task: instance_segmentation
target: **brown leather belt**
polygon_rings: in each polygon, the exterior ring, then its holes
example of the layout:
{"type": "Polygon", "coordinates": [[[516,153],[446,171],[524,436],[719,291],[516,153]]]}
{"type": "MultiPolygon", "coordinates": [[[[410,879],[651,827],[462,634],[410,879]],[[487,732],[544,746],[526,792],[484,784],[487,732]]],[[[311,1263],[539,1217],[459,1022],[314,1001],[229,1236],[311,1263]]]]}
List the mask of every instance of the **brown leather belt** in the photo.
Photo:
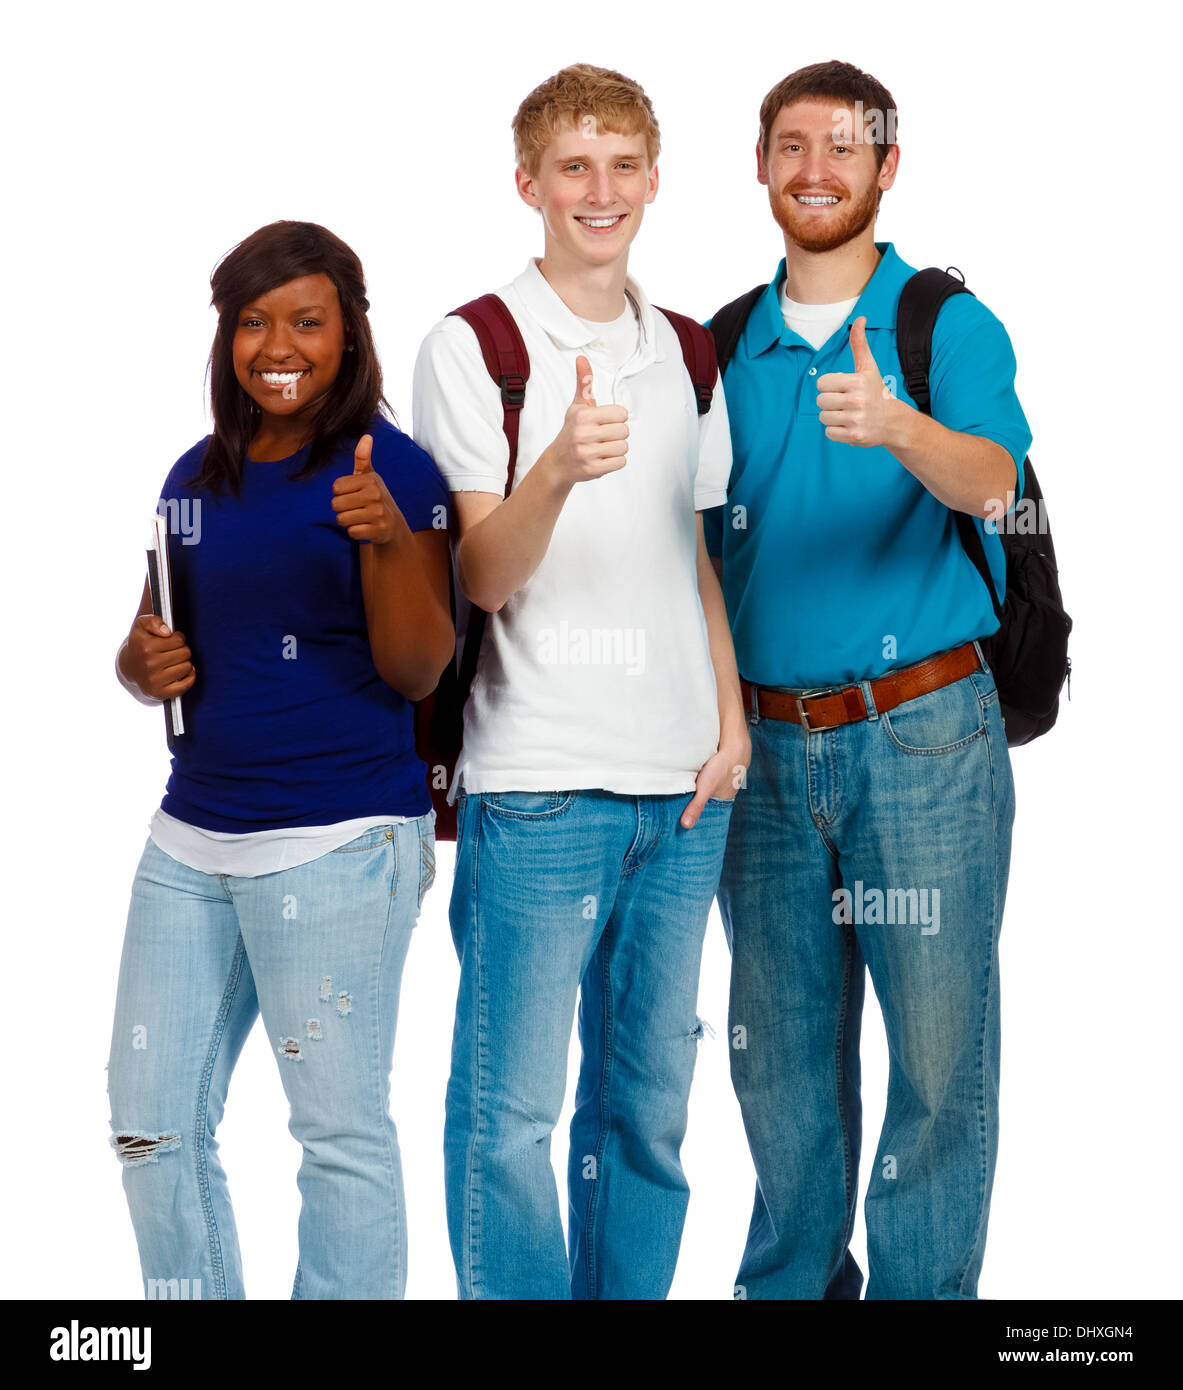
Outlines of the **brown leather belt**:
{"type": "MultiPolygon", "coordinates": [[[[754,685],[741,677],[741,684],[745,713],[801,724],[809,733],[830,729],[869,718],[861,686],[856,684],[794,694],[754,685]]],[[[974,642],[969,643],[871,681],[870,686],[875,709],[879,713],[887,712],[901,704],[960,680],[980,668],[981,663],[974,642]]]]}

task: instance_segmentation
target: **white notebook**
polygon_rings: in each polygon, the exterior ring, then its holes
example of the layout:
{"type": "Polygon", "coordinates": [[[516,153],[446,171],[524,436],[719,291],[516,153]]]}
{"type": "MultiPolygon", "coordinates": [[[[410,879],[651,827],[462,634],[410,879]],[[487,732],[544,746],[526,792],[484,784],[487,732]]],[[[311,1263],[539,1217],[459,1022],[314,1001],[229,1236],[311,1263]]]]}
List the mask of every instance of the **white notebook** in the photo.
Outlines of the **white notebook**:
{"type": "MultiPolygon", "coordinates": [[[[171,573],[169,563],[167,518],[157,513],[153,518],[151,544],[147,552],[149,582],[153,613],[162,618],[171,630],[173,625],[171,573]]],[[[184,734],[184,723],[180,696],[175,696],[165,703],[166,732],[170,741],[172,736],[184,734]]]]}

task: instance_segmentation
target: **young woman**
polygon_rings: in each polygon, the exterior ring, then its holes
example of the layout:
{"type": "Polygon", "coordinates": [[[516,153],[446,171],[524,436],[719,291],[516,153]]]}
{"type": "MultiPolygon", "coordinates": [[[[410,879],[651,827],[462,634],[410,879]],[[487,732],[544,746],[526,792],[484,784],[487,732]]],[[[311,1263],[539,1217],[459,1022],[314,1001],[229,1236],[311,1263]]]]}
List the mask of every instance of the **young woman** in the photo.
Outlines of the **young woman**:
{"type": "Polygon", "coordinates": [[[217,265],[211,284],[219,319],[210,362],[214,432],[181,457],[164,484],[161,509],[169,518],[175,626],[152,616],[148,588],[116,662],[121,683],[146,704],[183,696],[185,732],[173,739],[172,772],[134,880],[120,974],[109,1074],[112,1126],[149,1297],[244,1298],[234,1220],[215,1139],[231,1073],[256,1015],[262,1014],[291,1108],[290,1130],[303,1147],[296,1298],[399,1298],[405,1286],[405,1224],[399,1151],[387,1101],[401,970],[421,901],[434,876],[434,831],[424,766],[414,753],[411,702],[431,692],[454,647],[448,599],[447,491],[430,458],[387,419],[361,264],[345,243],[314,223],[279,222],[256,231],[217,265]]]}

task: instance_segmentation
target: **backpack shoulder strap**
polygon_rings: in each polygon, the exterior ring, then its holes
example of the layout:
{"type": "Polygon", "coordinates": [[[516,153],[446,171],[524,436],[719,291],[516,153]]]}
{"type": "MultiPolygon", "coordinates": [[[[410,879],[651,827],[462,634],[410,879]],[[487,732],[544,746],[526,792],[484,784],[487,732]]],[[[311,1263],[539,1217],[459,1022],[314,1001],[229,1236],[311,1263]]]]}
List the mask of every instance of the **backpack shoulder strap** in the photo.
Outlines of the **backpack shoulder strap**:
{"type": "Polygon", "coordinates": [[[919,410],[930,415],[929,369],[931,364],[933,332],[940,309],[949,298],[958,293],[971,293],[963,281],[934,266],[915,273],[905,284],[901,292],[896,318],[897,352],[908,392],[919,410]]]}
{"type": "Polygon", "coordinates": [[[517,324],[505,303],[496,294],[490,293],[479,297],[451,311],[470,325],[476,334],[488,372],[500,389],[503,411],[503,427],[509,446],[508,469],[505,496],[509,496],[515,475],[521,410],[524,403],[526,385],[530,372],[529,356],[517,324]]]}
{"type": "MultiPolygon", "coordinates": [[[[901,292],[896,319],[897,352],[908,393],[922,413],[931,415],[931,396],[929,382],[933,332],[940,309],[949,298],[958,293],[971,293],[963,281],[936,267],[930,267],[915,274],[906,282],[901,292]]],[[[1003,605],[999,601],[980,534],[972,518],[964,512],[953,510],[953,515],[962,546],[986,587],[996,616],[1001,622],[1003,605]]]]}
{"type": "Polygon", "coordinates": [[[658,310],[668,319],[677,334],[686,368],[694,388],[699,416],[710,411],[718,370],[714,340],[710,332],[691,317],[663,308],[658,310]]]}
{"type": "Polygon", "coordinates": [[[732,357],[746,323],[755,304],[768,286],[764,284],[756,286],[718,310],[711,319],[710,330],[714,340],[719,372],[724,373],[732,357]]]}
{"type": "MultiPolygon", "coordinates": [[[[530,368],[529,356],[517,324],[505,303],[495,294],[489,292],[450,312],[469,324],[476,334],[488,373],[500,389],[503,411],[503,427],[509,449],[505,498],[511,493],[516,469],[520,420],[530,368]]],[[[459,708],[463,709],[474,680],[487,618],[485,610],[473,605],[470,610],[457,681],[459,708]]],[[[453,577],[453,604],[455,608],[455,581],[453,577]]]]}

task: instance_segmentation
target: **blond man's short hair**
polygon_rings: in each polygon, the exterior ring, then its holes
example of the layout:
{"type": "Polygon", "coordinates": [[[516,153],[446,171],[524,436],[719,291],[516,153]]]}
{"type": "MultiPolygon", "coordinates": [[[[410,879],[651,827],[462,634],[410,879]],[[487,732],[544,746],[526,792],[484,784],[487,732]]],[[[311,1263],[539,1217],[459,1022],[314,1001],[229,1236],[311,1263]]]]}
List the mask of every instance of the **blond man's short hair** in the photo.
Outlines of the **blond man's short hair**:
{"type": "Polygon", "coordinates": [[[579,129],[587,122],[592,131],[644,137],[650,169],[656,164],[660,148],[660,132],[651,102],[641,86],[617,71],[586,64],[569,65],[535,88],[522,102],[512,122],[517,166],[531,176],[537,175],[540,154],[564,127],[579,129]]]}

